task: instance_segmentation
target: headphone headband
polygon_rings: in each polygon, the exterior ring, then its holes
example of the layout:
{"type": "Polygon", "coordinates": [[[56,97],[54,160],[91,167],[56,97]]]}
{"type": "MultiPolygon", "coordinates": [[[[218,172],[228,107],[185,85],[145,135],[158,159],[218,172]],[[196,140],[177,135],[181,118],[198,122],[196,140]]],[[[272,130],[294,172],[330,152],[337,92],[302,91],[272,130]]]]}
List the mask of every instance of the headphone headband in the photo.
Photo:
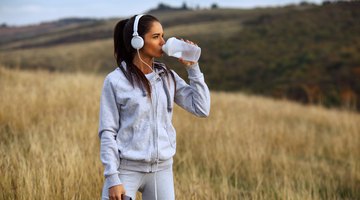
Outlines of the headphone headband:
{"type": "Polygon", "coordinates": [[[140,19],[143,15],[144,14],[139,14],[141,15],[138,15],[135,17],[133,29],[133,36],[138,36],[139,35],[137,31],[138,31],[138,24],[140,19]]]}
{"type": "Polygon", "coordinates": [[[138,50],[142,48],[144,45],[144,41],[142,37],[140,36],[139,35],[137,31],[138,31],[138,25],[140,18],[144,15],[140,14],[142,15],[138,15],[135,17],[133,29],[133,36],[131,40],[131,44],[133,48],[138,50]]]}

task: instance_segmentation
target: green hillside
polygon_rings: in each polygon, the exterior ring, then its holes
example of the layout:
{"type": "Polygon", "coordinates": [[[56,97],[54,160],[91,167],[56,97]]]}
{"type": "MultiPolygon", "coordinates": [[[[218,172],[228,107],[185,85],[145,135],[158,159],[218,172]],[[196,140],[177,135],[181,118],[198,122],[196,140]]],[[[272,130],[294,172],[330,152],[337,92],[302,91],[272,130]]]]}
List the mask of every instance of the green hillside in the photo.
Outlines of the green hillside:
{"type": "MultiPolygon", "coordinates": [[[[329,106],[341,106],[353,109],[360,109],[360,104],[358,100],[360,95],[360,24],[360,2],[356,1],[348,2],[326,3],[320,6],[305,4],[274,8],[242,9],[226,9],[155,12],[151,13],[160,19],[164,27],[166,37],[175,36],[195,41],[202,47],[202,54],[200,62],[208,83],[212,90],[240,91],[265,95],[278,98],[287,98],[306,103],[317,103],[329,106]]],[[[43,68],[55,71],[62,71],[66,72],[81,71],[107,73],[115,67],[113,56],[112,37],[112,29],[118,19],[105,20],[63,21],[63,26],[37,33],[42,28],[29,30],[25,34],[19,33],[16,38],[4,35],[4,33],[20,31],[15,28],[11,29],[0,29],[0,63],[11,68],[28,68],[32,69],[43,68]]],[[[174,58],[165,57],[160,59],[179,72],[181,76],[186,77],[185,72],[174,58]]]]}
{"type": "Polygon", "coordinates": [[[265,14],[244,22],[240,31],[232,37],[221,40],[213,37],[207,38],[197,37],[196,39],[201,41],[204,50],[203,63],[212,63],[213,67],[209,69],[208,76],[211,87],[220,90],[240,90],[272,96],[292,98],[304,102],[321,103],[327,105],[341,105],[360,108],[360,104],[356,101],[360,94],[360,2],[329,4],[305,10],[294,10],[276,15],[265,14]]]}

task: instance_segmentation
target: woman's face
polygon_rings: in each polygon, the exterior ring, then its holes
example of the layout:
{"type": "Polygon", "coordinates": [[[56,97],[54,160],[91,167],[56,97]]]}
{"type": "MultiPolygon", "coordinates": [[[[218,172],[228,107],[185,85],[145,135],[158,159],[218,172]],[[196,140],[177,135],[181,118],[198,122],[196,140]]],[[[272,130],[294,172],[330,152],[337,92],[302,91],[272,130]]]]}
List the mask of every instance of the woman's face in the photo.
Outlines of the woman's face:
{"type": "Polygon", "coordinates": [[[144,47],[140,50],[143,55],[148,57],[150,58],[154,58],[152,57],[158,58],[162,56],[163,54],[162,47],[165,43],[164,36],[164,34],[162,26],[159,22],[155,21],[154,21],[151,26],[150,31],[145,34],[144,39],[144,47]]]}

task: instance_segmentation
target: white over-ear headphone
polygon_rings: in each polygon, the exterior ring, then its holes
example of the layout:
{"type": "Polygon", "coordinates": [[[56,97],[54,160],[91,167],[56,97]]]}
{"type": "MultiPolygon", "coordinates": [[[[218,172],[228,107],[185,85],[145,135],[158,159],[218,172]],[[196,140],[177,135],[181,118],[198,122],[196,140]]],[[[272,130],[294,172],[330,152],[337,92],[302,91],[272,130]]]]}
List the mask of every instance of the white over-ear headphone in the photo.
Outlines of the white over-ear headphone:
{"type": "Polygon", "coordinates": [[[131,40],[131,44],[133,48],[138,50],[142,48],[144,45],[144,41],[142,37],[140,36],[139,35],[137,31],[138,31],[138,25],[140,18],[144,15],[137,15],[135,18],[134,22],[133,31],[133,36],[131,40]]]}

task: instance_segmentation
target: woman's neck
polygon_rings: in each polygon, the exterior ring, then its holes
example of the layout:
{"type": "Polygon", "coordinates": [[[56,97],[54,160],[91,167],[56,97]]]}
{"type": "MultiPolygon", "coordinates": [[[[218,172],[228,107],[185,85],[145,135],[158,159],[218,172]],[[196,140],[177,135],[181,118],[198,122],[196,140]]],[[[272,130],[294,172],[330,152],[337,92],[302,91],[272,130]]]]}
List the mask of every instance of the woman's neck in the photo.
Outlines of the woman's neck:
{"type": "Polygon", "coordinates": [[[153,58],[148,57],[140,54],[140,58],[138,53],[139,52],[137,52],[133,60],[133,63],[145,74],[151,73],[153,70],[153,58]]]}

